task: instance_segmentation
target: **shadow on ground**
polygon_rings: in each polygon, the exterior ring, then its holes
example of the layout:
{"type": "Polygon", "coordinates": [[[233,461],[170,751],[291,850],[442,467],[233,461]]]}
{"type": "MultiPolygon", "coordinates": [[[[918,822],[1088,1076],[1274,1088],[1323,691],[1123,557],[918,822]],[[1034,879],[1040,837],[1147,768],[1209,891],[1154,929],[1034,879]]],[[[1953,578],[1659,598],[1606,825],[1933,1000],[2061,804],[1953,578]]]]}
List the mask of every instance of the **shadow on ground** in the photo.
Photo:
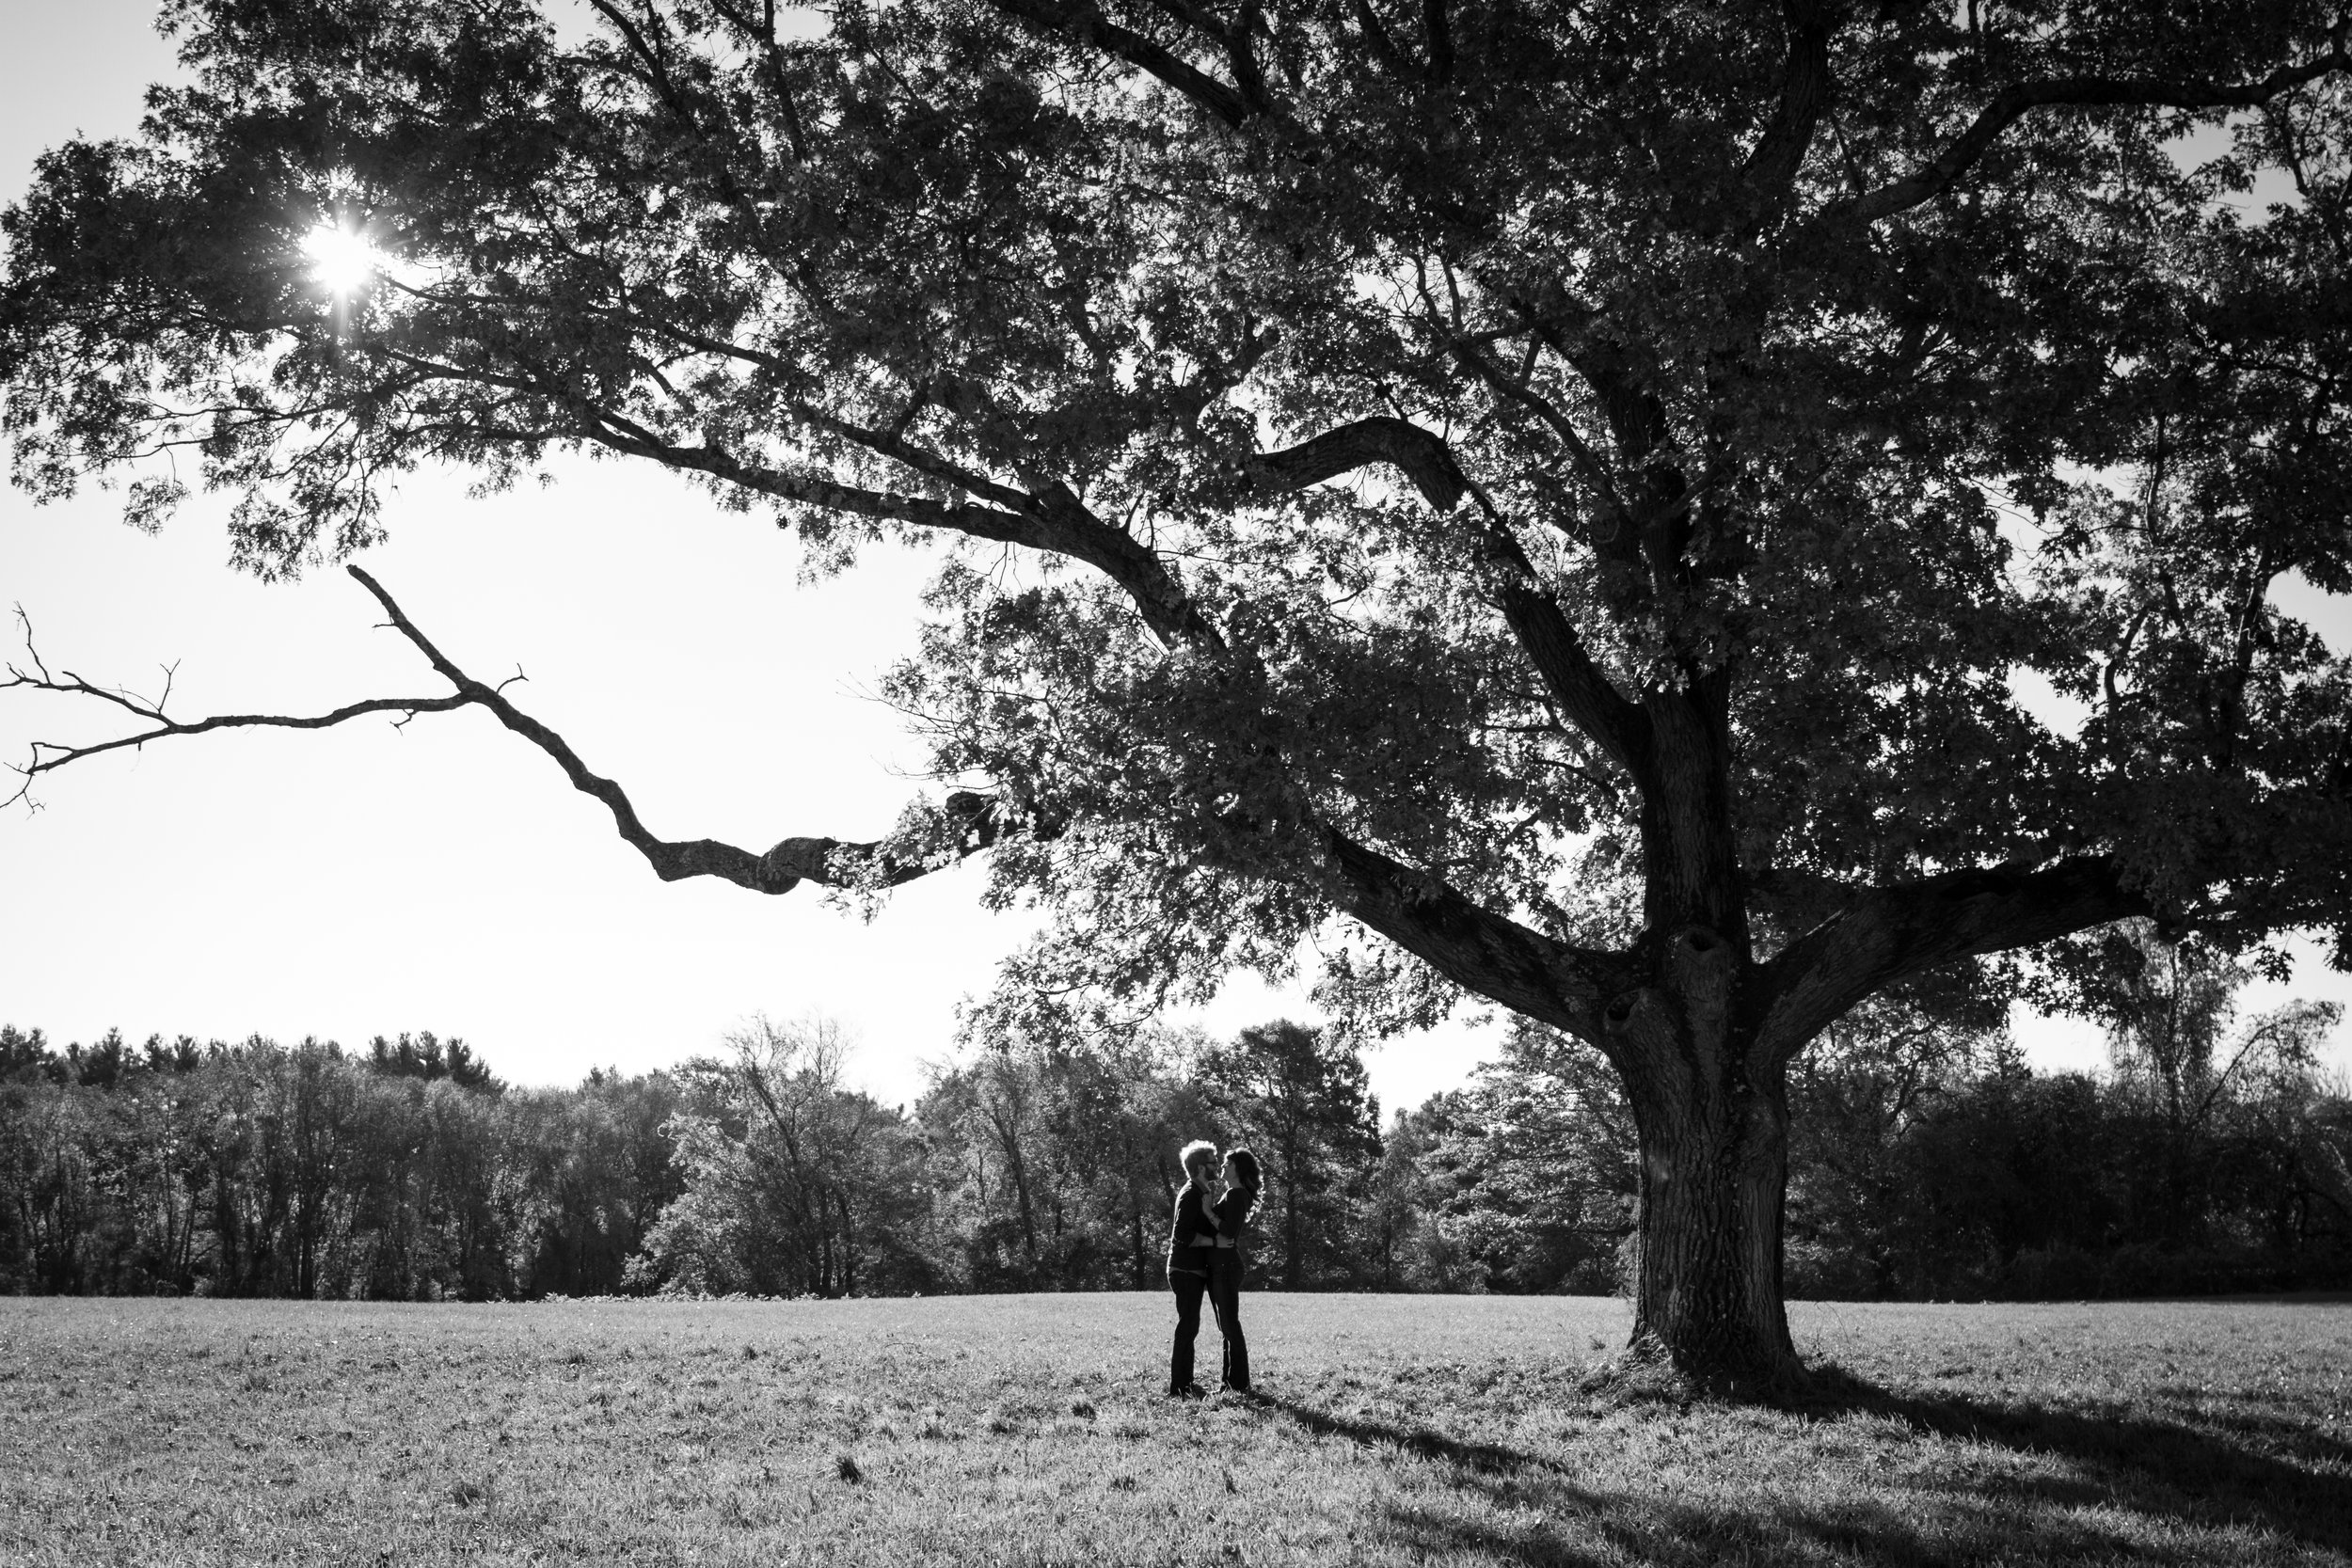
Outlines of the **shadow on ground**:
{"type": "Polygon", "coordinates": [[[1889,1389],[1833,1371],[1821,1375],[1819,1394],[1796,1409],[1826,1419],[1851,1413],[1895,1418],[1919,1432],[2053,1457],[2115,1505],[2202,1527],[2231,1520],[2254,1524],[2303,1545],[2352,1554],[2352,1443],[2304,1424],[2241,1414],[2213,1413],[2194,1421],[2157,1415],[2090,1412],[2027,1401],[2000,1401],[1889,1389]]]}
{"type": "Polygon", "coordinates": [[[1387,1504],[1386,1529],[1402,1543],[1438,1558],[1457,1554],[1552,1568],[1597,1568],[1606,1562],[1684,1566],[1733,1562],[1973,1565],[1989,1561],[2201,1563],[2217,1560],[2352,1560],[2352,1446],[2300,1425],[2100,1416],[2056,1406],[1883,1388],[1832,1370],[1800,1402],[1763,1410],[1782,1418],[1771,1441],[1797,1450],[1859,1417],[1890,1447],[1890,1465],[1867,1491],[1787,1483],[1791,1470],[1765,1468],[1753,1489],[1710,1485],[1705,1501],[1675,1497],[1672,1486],[1609,1489],[1593,1485],[1578,1460],[1574,1419],[1558,1454],[1456,1438],[1428,1426],[1348,1415],[1271,1393],[1253,1397],[1259,1410],[1320,1437],[1395,1449],[1449,1467],[1437,1502],[1404,1491],[1387,1504]],[[1909,1436],[2008,1450],[2010,1463],[1973,1448],[1905,1445],[1909,1436]],[[1446,1507],[1444,1493],[1493,1506],[1446,1507]]]}

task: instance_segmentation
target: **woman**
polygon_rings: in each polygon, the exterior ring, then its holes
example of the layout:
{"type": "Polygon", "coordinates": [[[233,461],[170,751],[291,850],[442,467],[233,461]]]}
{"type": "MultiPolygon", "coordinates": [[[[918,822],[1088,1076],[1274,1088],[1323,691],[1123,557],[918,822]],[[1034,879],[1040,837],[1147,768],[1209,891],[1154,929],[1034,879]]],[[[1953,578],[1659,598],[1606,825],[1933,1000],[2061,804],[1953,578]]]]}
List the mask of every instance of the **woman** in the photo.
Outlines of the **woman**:
{"type": "Polygon", "coordinates": [[[1225,1191],[1208,1212],[1216,1229],[1216,1244],[1210,1255],[1209,1295],[1224,1341],[1223,1386],[1229,1391],[1247,1393],[1251,1386],[1247,1342],[1239,1316],[1239,1297],[1246,1257],[1240,1245],[1242,1230],[1258,1208],[1263,1180],[1253,1152],[1238,1147],[1226,1155],[1220,1175],[1225,1191]]]}
{"type": "Polygon", "coordinates": [[[1167,1275],[1175,1298],[1177,1321],[1171,1356],[1168,1390],[1170,1397],[1198,1396],[1201,1391],[1194,1382],[1194,1355],[1202,1297],[1209,1285],[1210,1259],[1215,1256],[1217,1234],[1205,1204],[1205,1186],[1216,1165],[1217,1148],[1208,1141],[1194,1141],[1180,1150],[1180,1163],[1188,1180],[1176,1196],[1168,1254],[1167,1275]]]}

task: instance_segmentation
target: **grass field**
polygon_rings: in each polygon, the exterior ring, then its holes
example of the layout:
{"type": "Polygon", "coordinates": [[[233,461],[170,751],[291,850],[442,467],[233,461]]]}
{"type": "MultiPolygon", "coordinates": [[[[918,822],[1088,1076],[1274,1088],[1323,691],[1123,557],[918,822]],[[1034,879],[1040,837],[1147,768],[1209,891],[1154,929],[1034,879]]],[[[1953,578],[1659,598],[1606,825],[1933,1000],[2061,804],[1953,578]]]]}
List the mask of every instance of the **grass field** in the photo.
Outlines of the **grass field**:
{"type": "Polygon", "coordinates": [[[1588,1369],[1622,1341],[1627,1309],[1613,1300],[1253,1296],[1248,1302],[1262,1399],[1159,1400],[1168,1312],[1157,1295],[792,1303],[595,1303],[491,1307],[0,1299],[0,1563],[1437,1563],[1650,1564],[1891,1562],[2352,1563],[2352,1303],[1795,1307],[1800,1350],[1850,1374],[1850,1391],[1803,1411],[1694,1405],[1583,1391],[1588,1369]]]}

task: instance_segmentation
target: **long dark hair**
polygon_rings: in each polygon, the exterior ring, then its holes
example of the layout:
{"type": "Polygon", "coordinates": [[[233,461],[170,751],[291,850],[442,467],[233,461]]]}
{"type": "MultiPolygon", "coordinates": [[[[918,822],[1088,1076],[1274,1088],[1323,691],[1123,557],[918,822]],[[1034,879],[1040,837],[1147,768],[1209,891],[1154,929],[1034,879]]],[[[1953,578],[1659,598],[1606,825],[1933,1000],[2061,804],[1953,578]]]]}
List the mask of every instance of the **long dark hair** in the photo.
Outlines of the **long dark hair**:
{"type": "Polygon", "coordinates": [[[1260,1203],[1263,1183],[1259,1162],[1250,1150],[1242,1146],[1227,1151],[1225,1158],[1233,1167],[1248,1196],[1248,1206],[1241,1217],[1245,1223],[1255,1214],[1260,1203]]]}

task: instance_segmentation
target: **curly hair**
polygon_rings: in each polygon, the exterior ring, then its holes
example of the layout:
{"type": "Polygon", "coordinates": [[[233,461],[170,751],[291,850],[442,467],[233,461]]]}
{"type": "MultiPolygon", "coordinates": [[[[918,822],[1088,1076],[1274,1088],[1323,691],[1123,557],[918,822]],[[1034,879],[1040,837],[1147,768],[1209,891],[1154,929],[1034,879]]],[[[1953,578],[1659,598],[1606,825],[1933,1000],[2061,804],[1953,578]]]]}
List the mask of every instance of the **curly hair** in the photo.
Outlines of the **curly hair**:
{"type": "Polygon", "coordinates": [[[1214,1169],[1218,1152],[1217,1147],[1209,1140],[1196,1140],[1184,1146],[1180,1152],[1180,1167],[1184,1169],[1188,1180],[1192,1178],[1195,1162],[1205,1159],[1214,1169]]]}
{"type": "Polygon", "coordinates": [[[1254,1215],[1261,1202],[1263,1180],[1259,1163],[1253,1152],[1244,1147],[1237,1147],[1227,1152],[1225,1158],[1232,1166],[1249,1201],[1242,1218],[1246,1222],[1254,1215]]]}

